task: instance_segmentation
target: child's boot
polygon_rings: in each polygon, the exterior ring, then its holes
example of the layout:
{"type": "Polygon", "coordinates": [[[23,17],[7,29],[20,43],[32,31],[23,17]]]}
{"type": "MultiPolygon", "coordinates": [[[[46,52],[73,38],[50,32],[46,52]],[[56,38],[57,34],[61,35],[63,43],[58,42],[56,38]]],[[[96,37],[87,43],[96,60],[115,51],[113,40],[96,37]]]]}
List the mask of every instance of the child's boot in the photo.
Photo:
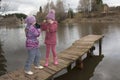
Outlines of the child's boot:
{"type": "Polygon", "coordinates": [[[44,65],[46,67],[48,67],[48,58],[46,58],[46,61],[44,65]]]}
{"type": "Polygon", "coordinates": [[[54,64],[57,65],[58,64],[58,60],[57,57],[54,57],[54,64]]]}

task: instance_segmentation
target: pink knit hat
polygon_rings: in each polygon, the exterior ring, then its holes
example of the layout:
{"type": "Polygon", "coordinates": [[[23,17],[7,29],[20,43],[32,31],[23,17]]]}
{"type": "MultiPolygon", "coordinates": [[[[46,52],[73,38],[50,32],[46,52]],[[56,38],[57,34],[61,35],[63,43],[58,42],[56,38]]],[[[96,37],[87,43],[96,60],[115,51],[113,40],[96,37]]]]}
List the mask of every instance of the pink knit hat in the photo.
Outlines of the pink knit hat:
{"type": "Polygon", "coordinates": [[[27,16],[26,20],[25,18],[25,23],[27,23],[27,27],[30,27],[31,24],[35,22],[36,22],[36,18],[33,16],[27,16]]]}
{"type": "Polygon", "coordinates": [[[36,22],[36,18],[33,16],[27,16],[27,19],[26,17],[25,21],[27,24],[31,24],[35,22],[36,22]]]}
{"type": "Polygon", "coordinates": [[[49,19],[55,20],[55,10],[53,9],[51,9],[47,15],[46,18],[49,19]]]}

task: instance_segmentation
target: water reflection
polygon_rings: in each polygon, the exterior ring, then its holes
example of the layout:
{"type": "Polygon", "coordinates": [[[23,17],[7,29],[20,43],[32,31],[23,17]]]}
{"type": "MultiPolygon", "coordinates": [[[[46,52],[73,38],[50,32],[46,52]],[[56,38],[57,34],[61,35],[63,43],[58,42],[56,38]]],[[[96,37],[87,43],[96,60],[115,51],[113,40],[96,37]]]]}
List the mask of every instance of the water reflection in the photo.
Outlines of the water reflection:
{"type": "Polygon", "coordinates": [[[58,52],[65,49],[66,48],[70,46],[71,46],[74,41],[79,39],[80,38],[79,31],[79,27],[71,24],[60,24],[58,28],[57,37],[58,38],[57,45],[58,46],[57,49],[58,52]]]}
{"type": "Polygon", "coordinates": [[[105,24],[107,23],[103,24],[105,23],[100,24],[102,23],[92,23],[94,24],[89,23],[85,24],[87,23],[80,23],[82,24],[77,24],[78,27],[79,25],[79,29],[81,34],[79,35],[84,36],[90,34],[94,34],[99,35],[104,34],[110,29],[108,29],[110,24],[105,24]]]}
{"type": "Polygon", "coordinates": [[[0,40],[0,75],[2,75],[6,73],[7,72],[6,67],[6,62],[7,62],[4,56],[4,52],[2,48],[2,44],[0,40]]]}
{"type": "MultiPolygon", "coordinates": [[[[97,66],[97,62],[96,64],[96,68],[94,74],[91,69],[92,74],[87,78],[90,78],[90,80],[120,80],[119,73],[120,75],[120,68],[119,70],[120,64],[120,43],[120,24],[94,23],[88,23],[84,24],[80,23],[81,24],[60,24],[57,33],[57,39],[58,37],[57,46],[57,50],[58,54],[61,50],[62,51],[71,45],[74,41],[79,39],[84,36],[90,34],[104,34],[105,36],[103,40],[103,50],[104,58],[97,66]],[[93,77],[90,76],[94,75],[93,76],[93,77]],[[113,76],[114,78],[114,79],[112,78],[113,76]]],[[[4,65],[7,65],[7,67],[5,67],[9,73],[9,71],[13,71],[16,69],[20,68],[24,66],[24,63],[27,57],[27,52],[25,46],[25,40],[24,27],[20,27],[22,28],[0,28],[0,38],[3,42],[4,40],[3,46],[1,47],[4,52],[4,54],[2,54],[7,61],[4,65]],[[1,34],[2,32],[2,36],[1,34]],[[17,64],[18,63],[20,64],[17,64]]],[[[44,58],[45,54],[45,49],[44,40],[45,34],[43,31],[39,39],[40,43],[40,49],[42,54],[42,58],[44,58]]],[[[76,77],[77,72],[78,73],[79,73],[75,68],[73,71],[73,75],[71,77],[69,78],[76,77]],[[76,73],[75,72],[76,70],[76,73]]],[[[96,46],[95,55],[98,53],[98,46],[96,46]]],[[[85,75],[90,74],[88,73],[87,73],[83,75],[85,75]]],[[[66,80],[70,80],[68,79],[64,77],[66,80]]],[[[3,63],[1,62],[0,62],[1,65],[3,63]]],[[[82,78],[78,79],[81,80],[81,79],[82,78]]],[[[1,57],[0,59],[2,59],[1,57]]],[[[91,64],[90,66],[92,66],[91,64]]],[[[87,71],[89,71],[88,69],[87,71]]],[[[83,76],[85,77],[87,76],[83,76]]]]}
{"type": "MultiPolygon", "coordinates": [[[[93,75],[94,71],[96,67],[102,60],[104,56],[103,55],[101,56],[95,56],[91,58],[88,58],[83,61],[84,63],[84,68],[82,70],[78,70],[80,69],[75,68],[68,73],[65,74],[55,79],[56,80],[89,80],[93,75]],[[73,77],[73,75],[74,75],[74,76],[73,77]]],[[[96,80],[97,80],[97,79],[96,78],[96,80]]]]}

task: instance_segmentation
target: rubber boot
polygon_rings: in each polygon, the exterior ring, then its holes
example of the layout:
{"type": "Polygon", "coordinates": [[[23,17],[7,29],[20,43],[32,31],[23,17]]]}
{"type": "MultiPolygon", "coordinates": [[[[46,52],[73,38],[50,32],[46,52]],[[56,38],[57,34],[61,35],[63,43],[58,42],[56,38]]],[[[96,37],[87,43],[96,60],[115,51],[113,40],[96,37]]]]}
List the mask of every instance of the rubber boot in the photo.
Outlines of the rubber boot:
{"type": "Polygon", "coordinates": [[[58,64],[58,60],[57,57],[54,57],[54,64],[57,65],[58,64]]]}
{"type": "Polygon", "coordinates": [[[48,64],[48,58],[46,58],[46,61],[44,65],[46,67],[48,67],[49,62],[48,64]]]}

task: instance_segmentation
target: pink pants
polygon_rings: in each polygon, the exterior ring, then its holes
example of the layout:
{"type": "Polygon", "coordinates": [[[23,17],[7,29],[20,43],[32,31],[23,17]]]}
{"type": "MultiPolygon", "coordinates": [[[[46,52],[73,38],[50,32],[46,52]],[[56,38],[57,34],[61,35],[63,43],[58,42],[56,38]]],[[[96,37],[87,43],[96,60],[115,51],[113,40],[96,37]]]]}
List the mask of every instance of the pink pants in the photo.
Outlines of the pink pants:
{"type": "Polygon", "coordinates": [[[53,55],[53,57],[57,57],[56,54],[56,44],[46,44],[46,58],[49,58],[50,50],[51,48],[53,55]]]}

